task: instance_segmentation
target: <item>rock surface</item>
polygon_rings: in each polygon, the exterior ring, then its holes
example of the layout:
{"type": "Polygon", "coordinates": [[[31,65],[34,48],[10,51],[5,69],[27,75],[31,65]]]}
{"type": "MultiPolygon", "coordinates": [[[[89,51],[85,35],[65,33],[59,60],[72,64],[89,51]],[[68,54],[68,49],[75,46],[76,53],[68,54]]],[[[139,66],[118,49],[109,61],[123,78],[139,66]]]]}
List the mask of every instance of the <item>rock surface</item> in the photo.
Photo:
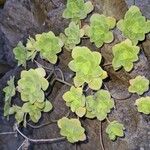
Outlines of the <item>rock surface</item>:
{"type": "MultiPolygon", "coordinates": [[[[62,18],[62,13],[64,9],[66,2],[65,0],[22,0],[7,0],[4,6],[0,11],[0,72],[7,72],[0,80],[0,132],[4,132],[13,131],[12,127],[14,123],[13,117],[11,117],[9,123],[3,116],[3,108],[4,102],[2,90],[10,76],[15,75],[17,80],[22,69],[21,67],[16,67],[16,62],[13,55],[12,50],[20,40],[26,43],[26,39],[29,35],[33,36],[38,33],[45,32],[52,30],[57,35],[64,30],[64,29],[69,24],[68,20],[62,18]],[[9,65],[5,68],[13,67],[10,71],[2,69],[4,68],[1,64],[9,65]]],[[[141,46],[140,59],[135,65],[134,70],[130,73],[126,73],[123,69],[115,73],[110,65],[103,68],[108,72],[110,80],[106,80],[105,83],[110,92],[115,99],[116,105],[116,109],[110,115],[109,119],[112,120],[116,119],[124,124],[126,128],[125,134],[125,138],[119,138],[116,142],[111,142],[106,135],[105,130],[107,123],[102,121],[102,130],[103,142],[106,150],[150,150],[150,130],[149,125],[150,118],[137,112],[134,102],[137,98],[137,96],[133,94],[130,98],[123,100],[123,98],[129,95],[127,89],[129,85],[129,80],[138,74],[143,75],[150,79],[150,52],[149,54],[150,44],[148,36],[141,46]]],[[[102,150],[100,143],[100,131],[101,125],[98,120],[80,119],[87,132],[87,139],[85,142],[76,144],[71,144],[66,141],[50,144],[31,144],[29,149],[34,150],[70,150],[74,149],[83,150],[102,150]]],[[[44,114],[38,125],[43,124],[52,120],[58,119],[67,114],[69,110],[65,105],[65,103],[62,98],[63,93],[69,88],[57,82],[49,98],[52,102],[54,106],[54,110],[50,113],[44,114]]],[[[108,0],[106,1],[92,0],[95,7],[95,12],[103,13],[104,9],[106,14],[115,16],[119,19],[122,18],[127,8],[127,6],[123,0],[119,1],[115,0],[116,1],[108,0]]],[[[22,130],[27,136],[38,139],[39,138],[55,138],[60,137],[59,130],[55,123],[38,129],[33,129],[27,125],[27,128],[22,130]]],[[[4,136],[0,135],[0,150],[15,150],[20,146],[24,139],[18,135],[17,139],[14,135],[4,136]]],[[[124,38],[117,29],[114,30],[115,40],[110,44],[105,44],[102,49],[98,49],[99,53],[101,51],[106,63],[112,62],[112,46],[120,41],[124,38]]],[[[59,66],[67,76],[67,80],[71,82],[70,78],[72,74],[68,68],[67,65],[71,58],[70,53],[66,51],[60,55],[60,64],[59,66]]],[[[150,4],[149,0],[141,1],[143,0],[136,0],[135,4],[139,6],[146,17],[150,19],[150,4]]],[[[85,45],[94,50],[97,48],[87,40],[83,40],[82,45],[85,45]]],[[[134,4],[132,0],[126,0],[128,5],[134,4]]],[[[49,67],[47,63],[40,60],[40,62],[49,67]]],[[[150,91],[144,94],[146,95],[150,95],[150,91]]],[[[74,116],[71,112],[70,116],[74,116]]]]}

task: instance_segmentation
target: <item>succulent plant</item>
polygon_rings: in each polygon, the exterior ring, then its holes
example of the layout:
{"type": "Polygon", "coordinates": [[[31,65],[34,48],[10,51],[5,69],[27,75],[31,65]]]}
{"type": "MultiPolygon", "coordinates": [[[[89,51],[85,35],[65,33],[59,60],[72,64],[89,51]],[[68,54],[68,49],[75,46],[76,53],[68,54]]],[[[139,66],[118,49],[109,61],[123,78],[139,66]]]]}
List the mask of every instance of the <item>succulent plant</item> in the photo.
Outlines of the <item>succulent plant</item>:
{"type": "Polygon", "coordinates": [[[101,47],[104,43],[108,43],[112,42],[114,38],[113,33],[109,30],[112,29],[115,27],[116,22],[115,18],[111,17],[106,17],[105,15],[101,15],[96,13],[97,14],[93,14],[90,19],[90,26],[87,26],[83,27],[87,36],[90,38],[90,41],[95,43],[96,47],[101,47]]]}
{"type": "Polygon", "coordinates": [[[43,102],[45,99],[44,92],[48,87],[49,83],[48,82],[44,77],[46,74],[44,69],[42,68],[39,68],[35,69],[31,69],[27,71],[22,71],[21,74],[21,78],[18,82],[18,90],[21,94],[21,97],[22,101],[26,102],[30,101],[29,102],[32,104],[37,101],[39,102],[43,102]]]}
{"type": "Polygon", "coordinates": [[[129,89],[128,87],[129,92],[133,93],[137,93],[137,94],[141,95],[145,92],[148,91],[149,87],[149,80],[144,77],[146,76],[142,76],[138,75],[135,79],[132,79],[129,81],[130,83],[129,89]]]}
{"type": "Polygon", "coordinates": [[[66,105],[70,107],[72,112],[75,112],[79,117],[83,117],[84,116],[86,112],[85,103],[85,96],[83,94],[82,88],[76,88],[72,86],[69,92],[68,90],[63,96],[63,98],[66,102],[66,105]]]}
{"type": "Polygon", "coordinates": [[[5,94],[5,99],[4,112],[4,116],[8,116],[9,114],[10,109],[11,105],[11,100],[14,95],[15,97],[16,92],[15,89],[16,91],[14,83],[14,77],[11,77],[10,80],[7,81],[7,85],[3,90],[3,91],[5,94]]]}
{"type": "Polygon", "coordinates": [[[53,32],[49,31],[51,32],[39,34],[38,33],[35,37],[35,42],[36,40],[35,44],[36,50],[40,52],[40,54],[43,58],[47,60],[53,64],[55,64],[57,61],[57,54],[61,52],[61,49],[63,45],[62,41],[57,37],[55,36],[53,32]]]}
{"type": "Polygon", "coordinates": [[[15,59],[18,60],[18,66],[21,65],[23,65],[25,67],[26,66],[27,54],[27,50],[25,46],[20,42],[19,42],[15,48],[13,50],[14,56],[15,54],[15,59]]]}
{"type": "Polygon", "coordinates": [[[77,119],[69,119],[65,117],[61,118],[63,119],[58,120],[58,126],[60,129],[60,133],[61,135],[66,137],[69,142],[74,143],[80,141],[84,141],[86,139],[85,132],[84,134],[85,130],[81,125],[80,121],[77,119]]]}
{"type": "Polygon", "coordinates": [[[92,118],[97,117],[97,119],[101,121],[105,119],[106,118],[108,113],[110,113],[111,110],[114,106],[114,101],[111,97],[108,91],[104,90],[100,90],[96,92],[95,95],[91,95],[86,98],[86,106],[88,114],[87,112],[86,117],[92,118]]]}
{"type": "Polygon", "coordinates": [[[145,96],[147,97],[142,97],[136,100],[135,105],[136,105],[139,112],[149,115],[150,113],[150,96],[145,96]]]}
{"type": "Polygon", "coordinates": [[[91,2],[89,1],[85,3],[84,0],[67,0],[67,6],[63,13],[63,17],[67,19],[72,19],[76,21],[77,19],[77,21],[81,19],[83,19],[87,17],[87,13],[88,15],[94,8],[91,2]]]}
{"type": "Polygon", "coordinates": [[[136,6],[131,6],[129,10],[126,13],[124,19],[120,20],[117,24],[117,27],[123,32],[124,36],[130,39],[133,43],[135,46],[138,42],[139,41],[143,41],[145,38],[145,34],[149,32],[150,32],[150,20],[145,21],[147,20],[146,19],[142,14],[140,11],[140,9],[136,6]]]}
{"type": "Polygon", "coordinates": [[[102,85],[102,80],[106,78],[107,76],[107,74],[99,65],[101,61],[101,54],[99,52],[95,52],[89,51],[91,50],[86,47],[75,47],[72,52],[72,54],[73,60],[69,63],[69,67],[72,71],[76,72],[76,76],[74,78],[74,83],[76,87],[78,87],[84,84],[84,83],[88,83],[88,85],[91,89],[96,90],[100,89],[102,85]]]}
{"type": "Polygon", "coordinates": [[[118,44],[117,44],[112,48],[114,57],[112,63],[114,69],[117,70],[121,68],[123,66],[126,71],[128,72],[132,70],[133,66],[133,62],[136,62],[138,59],[138,54],[140,50],[141,49],[137,46],[132,45],[132,42],[128,39],[124,41],[118,44]]]}
{"type": "Polygon", "coordinates": [[[74,23],[76,22],[71,22],[69,25],[69,27],[65,29],[65,36],[64,34],[60,34],[60,37],[65,44],[65,48],[68,50],[72,50],[75,46],[79,44],[81,40],[80,38],[83,37],[84,33],[84,30],[82,29],[80,29],[79,24],[74,23]]]}
{"type": "Polygon", "coordinates": [[[112,121],[114,122],[110,122],[106,129],[106,133],[108,134],[110,139],[114,141],[117,137],[118,136],[119,137],[123,137],[124,135],[124,133],[125,127],[123,126],[124,125],[116,121],[112,121]]]}

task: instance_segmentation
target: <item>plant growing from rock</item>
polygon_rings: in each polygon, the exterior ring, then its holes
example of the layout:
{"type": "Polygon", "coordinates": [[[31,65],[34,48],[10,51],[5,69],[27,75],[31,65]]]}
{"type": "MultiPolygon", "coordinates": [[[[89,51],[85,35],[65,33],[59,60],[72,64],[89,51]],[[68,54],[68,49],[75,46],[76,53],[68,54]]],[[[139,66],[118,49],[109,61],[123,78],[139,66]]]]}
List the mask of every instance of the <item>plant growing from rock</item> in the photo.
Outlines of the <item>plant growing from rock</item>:
{"type": "MultiPolygon", "coordinates": [[[[116,121],[109,121],[108,116],[112,109],[115,109],[115,99],[108,90],[102,89],[103,81],[107,76],[107,72],[102,69],[100,65],[102,60],[101,53],[92,51],[87,47],[83,46],[79,46],[81,39],[84,35],[89,37],[91,42],[95,43],[96,47],[100,47],[105,43],[110,43],[114,39],[113,34],[110,30],[114,28],[116,23],[115,19],[111,17],[107,17],[102,14],[93,14],[90,19],[90,25],[82,26],[81,20],[85,19],[89,13],[93,10],[93,6],[90,1],[85,3],[84,0],[68,0],[66,8],[63,13],[63,17],[72,20],[65,32],[58,37],[51,31],[47,33],[38,34],[33,38],[29,38],[25,46],[20,42],[13,51],[18,62],[18,64],[26,66],[26,61],[34,60],[38,54],[45,60],[54,65],[57,61],[58,55],[62,50],[63,46],[71,51],[73,60],[70,61],[68,65],[71,70],[76,73],[73,79],[73,84],[67,83],[62,74],[62,80],[56,77],[56,80],[67,85],[71,86],[70,90],[63,94],[63,98],[69,108],[70,107],[72,112],[74,112],[78,119],[64,117],[58,120],[57,123],[60,130],[60,134],[65,137],[66,137],[69,142],[73,143],[86,140],[85,130],[81,125],[79,118],[85,117],[90,118],[96,118],[100,121],[107,120],[108,124],[106,131],[110,139],[114,141],[118,137],[123,137],[125,128],[124,125],[115,120],[116,121]],[[88,90],[91,92],[89,96],[88,90]]],[[[8,116],[14,113],[18,125],[24,121],[24,127],[26,124],[27,114],[34,123],[37,123],[41,117],[41,112],[49,112],[52,108],[52,104],[45,97],[45,92],[48,88],[49,84],[48,79],[51,75],[46,78],[46,71],[42,68],[38,68],[21,71],[21,77],[18,82],[18,86],[15,89],[14,78],[11,78],[8,82],[8,86],[4,87],[5,97],[4,116],[8,116]],[[15,104],[11,105],[11,98],[16,94],[16,89],[20,93],[21,97],[22,107],[15,104]]],[[[134,62],[138,61],[138,56],[140,49],[136,44],[145,38],[145,33],[149,33],[149,25],[150,21],[146,21],[137,7],[132,6],[126,14],[124,20],[120,20],[117,25],[118,27],[128,39],[117,44],[112,49],[114,57],[112,61],[112,65],[115,71],[119,70],[122,66],[128,72],[134,68],[134,62]]],[[[130,80],[129,92],[141,95],[149,89],[149,80],[142,76],[138,76],[134,79],[130,80]]],[[[142,97],[136,100],[135,104],[139,112],[146,114],[150,114],[150,100],[149,95],[145,97],[142,97]]],[[[53,69],[51,74],[55,74],[55,69],[53,69]]],[[[17,131],[21,132],[17,128],[17,131]]],[[[45,141],[51,141],[50,139],[45,141]]]]}
{"type": "Polygon", "coordinates": [[[75,47],[72,52],[72,56],[73,60],[68,64],[70,69],[75,72],[76,72],[76,76],[74,78],[74,83],[76,87],[79,87],[85,83],[87,83],[90,88],[94,90],[99,90],[101,88],[102,84],[102,80],[106,78],[107,76],[106,70],[105,72],[99,65],[101,62],[101,54],[97,52],[93,52],[89,49],[86,47],[75,47]]]}
{"type": "Polygon", "coordinates": [[[91,42],[95,42],[94,43],[98,48],[102,46],[104,43],[108,43],[112,42],[114,38],[113,33],[109,30],[114,28],[116,24],[116,22],[115,18],[111,17],[107,17],[103,15],[97,14],[93,14],[90,19],[90,26],[87,25],[84,27],[86,35],[89,37],[91,42]]]}
{"type": "Polygon", "coordinates": [[[122,31],[124,36],[130,39],[133,43],[135,46],[138,42],[139,41],[143,41],[145,38],[145,34],[149,32],[150,32],[150,20],[145,21],[147,20],[146,19],[142,14],[140,11],[140,9],[136,6],[131,6],[129,10],[126,13],[124,19],[122,19],[117,23],[117,27],[122,31]]]}
{"type": "Polygon", "coordinates": [[[84,35],[84,31],[82,28],[81,30],[79,24],[74,23],[76,22],[71,22],[69,25],[69,27],[65,29],[65,34],[60,34],[60,39],[61,37],[62,41],[64,41],[65,48],[68,50],[72,50],[74,47],[80,43],[81,39],[84,35]]]}
{"type": "Polygon", "coordinates": [[[7,85],[3,90],[3,91],[5,94],[5,99],[4,112],[4,116],[8,116],[9,114],[11,102],[13,96],[15,96],[16,92],[15,86],[14,83],[14,77],[11,77],[9,81],[7,81],[7,85]]]}
{"type": "Polygon", "coordinates": [[[126,71],[128,72],[132,70],[134,65],[132,64],[138,60],[138,54],[140,50],[141,49],[137,46],[133,45],[131,41],[128,39],[124,41],[118,44],[117,44],[112,48],[114,57],[112,63],[114,70],[118,70],[119,69],[123,66],[126,71]]]}
{"type": "Polygon", "coordinates": [[[130,83],[129,89],[128,87],[129,92],[133,93],[137,93],[137,94],[141,95],[145,92],[149,90],[149,80],[144,77],[146,76],[142,76],[138,75],[138,77],[137,75],[135,79],[132,79],[129,81],[130,83]]]}
{"type": "Polygon", "coordinates": [[[142,97],[136,100],[135,105],[136,105],[139,112],[149,115],[150,113],[150,96],[145,96],[147,97],[142,97]]]}
{"type": "Polygon", "coordinates": [[[66,105],[70,107],[72,112],[75,112],[79,117],[83,117],[84,116],[86,112],[85,103],[86,99],[85,101],[85,95],[84,97],[82,88],[79,88],[71,87],[70,91],[68,91],[63,95],[63,99],[66,101],[66,105]]]}
{"type": "Polygon", "coordinates": [[[79,21],[81,19],[85,19],[87,16],[94,8],[91,2],[89,1],[85,3],[84,0],[67,0],[67,4],[66,8],[63,13],[63,17],[67,19],[72,19],[74,21],[79,21]]]}
{"type": "Polygon", "coordinates": [[[102,121],[102,120],[106,119],[108,113],[110,113],[111,109],[114,108],[115,104],[114,106],[114,101],[115,100],[111,99],[111,96],[109,92],[105,90],[100,90],[98,91],[93,95],[88,96],[86,99],[86,104],[87,112],[88,112],[86,116],[87,117],[91,118],[95,117],[99,120],[102,121]]]}
{"type": "Polygon", "coordinates": [[[84,134],[85,130],[81,125],[80,121],[77,119],[69,119],[65,117],[61,118],[63,119],[58,120],[58,127],[61,129],[60,132],[61,135],[66,137],[69,142],[74,143],[80,141],[84,141],[86,139],[85,132],[84,134]]]}
{"type": "Polygon", "coordinates": [[[109,124],[106,129],[106,133],[108,134],[110,139],[114,141],[116,138],[117,137],[123,137],[124,135],[124,133],[125,127],[123,126],[124,125],[116,121],[111,121],[113,122],[109,122],[109,124]]]}

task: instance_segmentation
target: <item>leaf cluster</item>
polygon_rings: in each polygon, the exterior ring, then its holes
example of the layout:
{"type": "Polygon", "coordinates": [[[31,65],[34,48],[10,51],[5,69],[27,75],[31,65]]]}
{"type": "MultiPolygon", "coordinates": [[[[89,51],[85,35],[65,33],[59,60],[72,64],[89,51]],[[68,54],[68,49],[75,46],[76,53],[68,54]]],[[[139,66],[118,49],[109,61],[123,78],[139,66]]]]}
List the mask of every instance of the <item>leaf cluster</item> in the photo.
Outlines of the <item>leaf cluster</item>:
{"type": "Polygon", "coordinates": [[[72,112],[75,112],[79,117],[83,117],[84,116],[86,112],[85,103],[85,96],[83,94],[82,88],[76,88],[72,86],[69,92],[68,90],[65,94],[64,92],[63,98],[66,102],[66,105],[70,107],[72,112]]]}
{"type": "Polygon", "coordinates": [[[90,26],[86,26],[84,27],[86,35],[91,39],[89,40],[93,43],[94,42],[97,48],[101,47],[104,43],[109,43],[113,41],[114,37],[112,32],[109,30],[112,29],[115,27],[116,22],[115,18],[111,17],[106,17],[106,16],[102,14],[102,15],[96,13],[92,15],[90,19],[90,26]]]}
{"type": "Polygon", "coordinates": [[[114,70],[118,70],[119,69],[123,66],[126,71],[128,72],[132,70],[133,66],[133,62],[136,62],[138,59],[138,54],[140,50],[141,49],[137,46],[133,45],[131,41],[128,39],[126,39],[126,40],[118,44],[117,44],[112,48],[114,57],[112,63],[114,70]]]}
{"type": "Polygon", "coordinates": [[[80,141],[84,141],[86,139],[85,132],[84,134],[85,130],[81,125],[80,121],[77,119],[69,119],[65,117],[61,118],[63,119],[58,120],[58,126],[60,129],[60,133],[61,135],[66,137],[69,142],[74,143],[80,141]]]}
{"type": "Polygon", "coordinates": [[[143,41],[145,38],[145,34],[149,32],[150,32],[150,20],[145,21],[147,20],[146,19],[142,14],[140,11],[140,9],[136,6],[131,6],[129,10],[126,13],[124,19],[122,19],[117,23],[117,27],[123,32],[124,36],[130,39],[133,43],[135,46],[138,42],[139,41],[143,41]]]}
{"type": "Polygon", "coordinates": [[[9,114],[14,114],[15,112],[15,117],[17,121],[18,124],[22,122],[25,114],[29,114],[30,118],[33,122],[37,123],[41,117],[41,112],[49,112],[52,108],[52,104],[47,100],[45,101],[44,91],[48,88],[49,84],[47,80],[44,78],[46,74],[44,69],[42,68],[39,68],[35,69],[31,69],[27,71],[25,71],[25,70],[21,72],[21,78],[18,82],[18,86],[17,88],[21,95],[21,99],[24,103],[25,102],[22,107],[15,105],[13,105],[13,106],[9,112],[9,114]]]}
{"type": "Polygon", "coordinates": [[[138,75],[138,77],[137,75],[135,79],[131,79],[129,82],[130,84],[129,89],[128,87],[129,92],[133,93],[137,93],[137,94],[141,95],[145,92],[148,91],[149,87],[149,80],[144,77],[146,76],[142,76],[138,75]]]}
{"type": "Polygon", "coordinates": [[[77,45],[80,43],[81,39],[84,35],[84,31],[82,28],[81,30],[79,24],[74,23],[76,22],[71,22],[69,25],[69,27],[65,29],[65,34],[60,34],[60,37],[64,43],[65,47],[67,50],[71,50],[77,45]]]}
{"type": "Polygon", "coordinates": [[[80,21],[78,20],[83,19],[87,17],[87,16],[94,8],[91,2],[89,1],[85,3],[84,0],[67,0],[67,4],[66,8],[63,13],[63,17],[67,19],[71,19],[75,21],[80,21]]]}
{"type": "Polygon", "coordinates": [[[73,60],[69,63],[69,67],[72,71],[76,72],[76,76],[74,78],[74,83],[77,88],[85,83],[87,83],[90,88],[94,90],[99,90],[101,88],[102,84],[102,80],[106,78],[107,77],[107,73],[98,65],[101,63],[101,54],[97,52],[93,52],[89,49],[86,47],[75,47],[72,52],[72,54],[73,60]]]}
{"type": "Polygon", "coordinates": [[[136,105],[139,112],[149,115],[150,113],[150,96],[145,96],[147,97],[142,97],[136,100],[135,105],[136,105]]]}
{"type": "Polygon", "coordinates": [[[124,133],[125,127],[123,126],[124,125],[116,121],[112,121],[114,122],[110,122],[106,129],[106,133],[108,134],[110,139],[114,141],[117,137],[118,136],[119,137],[123,137],[124,135],[124,133]]]}
{"type": "Polygon", "coordinates": [[[111,97],[109,92],[105,90],[100,90],[98,91],[93,95],[88,96],[86,99],[86,104],[87,112],[86,117],[91,118],[97,117],[97,119],[101,121],[105,119],[106,118],[108,113],[110,113],[111,109],[114,108],[114,101],[111,97]]]}
{"type": "Polygon", "coordinates": [[[3,90],[3,91],[5,94],[5,99],[4,112],[4,116],[9,116],[9,113],[11,105],[11,100],[14,95],[15,97],[16,91],[15,92],[16,89],[14,83],[14,77],[11,77],[10,80],[7,81],[7,85],[3,90]]]}

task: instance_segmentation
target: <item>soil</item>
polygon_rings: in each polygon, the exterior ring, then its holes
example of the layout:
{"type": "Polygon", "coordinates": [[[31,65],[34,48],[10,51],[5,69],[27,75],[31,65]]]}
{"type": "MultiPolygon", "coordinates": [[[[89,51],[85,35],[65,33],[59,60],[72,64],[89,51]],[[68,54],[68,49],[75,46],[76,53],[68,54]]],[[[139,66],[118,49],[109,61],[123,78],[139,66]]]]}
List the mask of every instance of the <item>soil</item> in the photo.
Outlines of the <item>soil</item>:
{"type": "MultiPolygon", "coordinates": [[[[16,81],[19,79],[20,73],[23,68],[18,66],[13,54],[12,50],[17,44],[21,40],[24,44],[29,36],[34,37],[35,34],[49,31],[51,30],[57,35],[62,32],[68,25],[69,21],[61,17],[66,4],[66,0],[4,0],[0,1],[0,132],[6,132],[13,131],[13,126],[15,122],[13,115],[10,117],[9,121],[3,117],[4,95],[2,91],[10,77],[11,76],[16,76],[16,81]]],[[[111,94],[115,97],[116,108],[109,116],[110,121],[115,119],[123,123],[126,129],[124,138],[119,138],[114,142],[110,141],[105,132],[106,122],[102,122],[102,134],[105,150],[150,150],[150,116],[148,116],[138,113],[134,105],[135,99],[139,97],[134,94],[126,100],[121,99],[129,94],[127,89],[129,85],[129,80],[138,74],[143,75],[150,79],[150,36],[147,34],[145,41],[138,44],[141,48],[139,61],[136,63],[132,72],[127,73],[122,69],[116,72],[112,68],[111,66],[105,66],[104,69],[109,73],[109,78],[105,82],[111,94]]],[[[82,150],[102,150],[100,143],[100,129],[101,125],[100,121],[83,118],[81,119],[82,124],[86,130],[87,141],[75,144],[71,144],[65,140],[60,142],[54,143],[34,144],[30,144],[29,150],[75,150],[73,149],[82,150]]],[[[122,18],[129,6],[134,4],[138,6],[146,17],[150,19],[150,0],[125,0],[114,0],[113,2],[110,0],[91,0],[95,7],[94,12],[102,13],[116,17],[118,20],[122,18]]],[[[52,120],[56,120],[67,114],[69,110],[62,98],[63,93],[68,90],[68,86],[64,85],[60,83],[56,83],[51,93],[48,98],[52,103],[55,109],[50,113],[44,113],[42,118],[37,125],[43,124],[52,120]]],[[[59,130],[55,122],[54,123],[35,130],[29,126],[20,130],[29,137],[38,139],[41,138],[55,138],[60,137],[59,130]]],[[[112,46],[125,39],[117,29],[114,30],[115,40],[110,44],[106,44],[100,49],[97,48],[87,40],[82,41],[81,45],[85,45],[92,49],[100,52],[104,58],[102,63],[108,63],[112,61],[112,46]]],[[[16,150],[22,143],[24,139],[19,135],[15,136],[13,135],[0,135],[0,150],[16,150]]],[[[71,59],[70,52],[64,50],[59,56],[59,63],[55,66],[60,68],[63,71],[66,81],[72,82],[71,78],[73,74],[67,66],[68,63],[71,59]]],[[[52,65],[47,63],[39,58],[37,58],[40,63],[47,67],[52,67],[52,65]]],[[[36,63],[28,62],[27,69],[34,67],[36,67],[36,63]]],[[[150,96],[150,90],[144,94],[150,96]]],[[[89,16],[85,21],[85,23],[89,21],[90,14],[89,16]]],[[[14,99],[19,101],[19,97],[14,99]]],[[[69,116],[74,116],[71,112],[69,116]]],[[[61,76],[58,71],[58,76],[61,76]]]]}

